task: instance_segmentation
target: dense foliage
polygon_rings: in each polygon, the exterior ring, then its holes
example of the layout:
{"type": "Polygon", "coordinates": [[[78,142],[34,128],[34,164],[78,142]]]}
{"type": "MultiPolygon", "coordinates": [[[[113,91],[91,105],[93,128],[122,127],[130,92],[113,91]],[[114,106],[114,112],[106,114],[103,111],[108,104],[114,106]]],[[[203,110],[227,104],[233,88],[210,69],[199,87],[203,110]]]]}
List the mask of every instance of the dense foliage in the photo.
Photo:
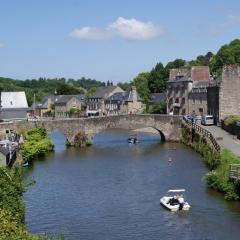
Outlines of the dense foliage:
{"type": "Polygon", "coordinates": [[[240,158],[236,156],[231,152],[225,149],[221,151],[220,158],[220,163],[218,167],[214,170],[208,173],[205,177],[208,186],[212,188],[222,192],[225,193],[225,198],[228,200],[239,200],[240,198],[240,184],[239,182],[235,182],[235,183],[229,180],[229,174],[230,164],[240,164],[240,158]]]}
{"type": "Polygon", "coordinates": [[[217,75],[220,75],[222,71],[223,66],[225,65],[236,64],[240,64],[240,39],[236,39],[231,42],[230,43],[223,46],[220,49],[215,56],[213,56],[210,62],[210,67],[212,72],[217,75]]]}
{"type": "Polygon", "coordinates": [[[240,158],[236,156],[228,150],[223,150],[219,153],[217,152],[210,146],[205,138],[196,133],[192,143],[192,134],[191,130],[188,126],[184,125],[182,127],[182,141],[189,146],[193,147],[193,149],[200,153],[203,157],[204,161],[211,171],[205,175],[205,179],[208,187],[215,189],[225,194],[225,199],[230,200],[240,200],[240,182],[232,182],[229,178],[229,174],[230,164],[240,164],[240,158]]]}
{"type": "Polygon", "coordinates": [[[22,147],[23,151],[22,156],[23,154],[23,160],[25,161],[29,161],[33,160],[38,157],[46,155],[48,152],[53,151],[54,147],[49,136],[47,134],[46,130],[43,128],[34,128],[27,133],[25,142],[22,147]]]}
{"type": "Polygon", "coordinates": [[[154,104],[154,105],[150,107],[148,112],[152,114],[166,114],[167,110],[167,105],[165,101],[160,101],[154,104]]]}
{"type": "Polygon", "coordinates": [[[103,82],[97,81],[93,79],[87,79],[83,78],[76,80],[73,79],[57,78],[52,79],[48,78],[43,78],[28,80],[15,80],[10,78],[6,78],[0,77],[0,89],[3,91],[25,91],[27,98],[28,104],[30,105],[33,103],[34,93],[36,97],[36,101],[39,101],[45,96],[57,94],[72,94],[85,93],[89,89],[93,87],[103,86],[106,84],[103,82]]]}
{"type": "Polygon", "coordinates": [[[27,190],[28,183],[23,184],[23,172],[20,167],[16,167],[9,169],[4,167],[0,167],[0,240],[43,240],[64,239],[62,234],[58,237],[59,236],[53,237],[49,237],[46,235],[36,236],[26,231],[26,228],[24,220],[25,210],[25,205],[22,198],[23,193],[27,190]]]}

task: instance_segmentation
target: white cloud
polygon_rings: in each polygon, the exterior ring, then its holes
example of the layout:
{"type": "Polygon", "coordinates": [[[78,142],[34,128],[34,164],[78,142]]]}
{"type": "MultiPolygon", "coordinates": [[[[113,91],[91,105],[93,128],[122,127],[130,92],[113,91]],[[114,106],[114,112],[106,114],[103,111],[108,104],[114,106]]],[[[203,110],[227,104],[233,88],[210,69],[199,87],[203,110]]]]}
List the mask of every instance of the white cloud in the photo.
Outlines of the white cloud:
{"type": "Polygon", "coordinates": [[[139,21],[133,18],[131,19],[126,19],[122,17],[119,17],[115,22],[111,23],[106,27],[102,29],[101,28],[91,27],[85,27],[76,29],[71,32],[71,36],[80,39],[96,40],[100,40],[107,39],[115,37],[121,37],[125,39],[132,40],[143,40],[152,38],[157,36],[163,34],[163,32],[161,28],[157,26],[150,22],[145,22],[139,21]]]}
{"type": "Polygon", "coordinates": [[[89,27],[82,27],[84,28],[77,29],[77,28],[72,31],[74,32],[71,32],[71,36],[75,38],[83,39],[94,40],[99,40],[106,39],[111,37],[110,33],[108,31],[97,28],[89,27]]]}
{"type": "Polygon", "coordinates": [[[0,48],[3,48],[5,45],[4,44],[0,42],[0,48]]]}

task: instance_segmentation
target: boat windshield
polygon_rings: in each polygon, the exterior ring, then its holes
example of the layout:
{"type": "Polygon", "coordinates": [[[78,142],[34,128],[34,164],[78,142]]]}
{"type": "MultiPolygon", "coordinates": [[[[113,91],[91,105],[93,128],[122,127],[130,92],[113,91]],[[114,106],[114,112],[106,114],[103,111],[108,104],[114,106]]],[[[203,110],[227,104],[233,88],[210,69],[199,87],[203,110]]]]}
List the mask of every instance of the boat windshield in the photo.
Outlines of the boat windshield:
{"type": "Polygon", "coordinates": [[[181,193],[185,192],[185,189],[178,189],[174,190],[168,190],[168,193],[181,193]]]}

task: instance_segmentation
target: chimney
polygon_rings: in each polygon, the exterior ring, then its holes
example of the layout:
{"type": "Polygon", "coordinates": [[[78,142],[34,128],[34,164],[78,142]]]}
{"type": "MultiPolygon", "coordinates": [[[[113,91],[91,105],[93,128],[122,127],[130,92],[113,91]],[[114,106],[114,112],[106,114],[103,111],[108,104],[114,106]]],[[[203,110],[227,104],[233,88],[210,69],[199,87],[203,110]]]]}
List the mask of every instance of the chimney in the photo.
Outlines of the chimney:
{"type": "Polygon", "coordinates": [[[132,90],[131,88],[132,92],[132,98],[133,102],[137,102],[137,95],[136,86],[132,86],[132,90]]]}

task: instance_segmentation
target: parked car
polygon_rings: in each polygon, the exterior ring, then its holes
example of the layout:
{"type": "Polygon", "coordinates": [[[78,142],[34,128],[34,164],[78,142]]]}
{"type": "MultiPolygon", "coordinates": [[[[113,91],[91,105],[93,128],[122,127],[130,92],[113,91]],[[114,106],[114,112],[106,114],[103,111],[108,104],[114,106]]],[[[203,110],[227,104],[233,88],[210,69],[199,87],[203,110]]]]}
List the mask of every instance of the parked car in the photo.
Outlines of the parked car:
{"type": "Polygon", "coordinates": [[[194,116],[193,119],[195,123],[200,124],[202,120],[202,116],[200,115],[196,115],[198,116],[194,116]]]}
{"type": "Polygon", "coordinates": [[[202,117],[201,124],[204,125],[214,125],[214,119],[212,115],[205,115],[203,116],[202,117]]]}

